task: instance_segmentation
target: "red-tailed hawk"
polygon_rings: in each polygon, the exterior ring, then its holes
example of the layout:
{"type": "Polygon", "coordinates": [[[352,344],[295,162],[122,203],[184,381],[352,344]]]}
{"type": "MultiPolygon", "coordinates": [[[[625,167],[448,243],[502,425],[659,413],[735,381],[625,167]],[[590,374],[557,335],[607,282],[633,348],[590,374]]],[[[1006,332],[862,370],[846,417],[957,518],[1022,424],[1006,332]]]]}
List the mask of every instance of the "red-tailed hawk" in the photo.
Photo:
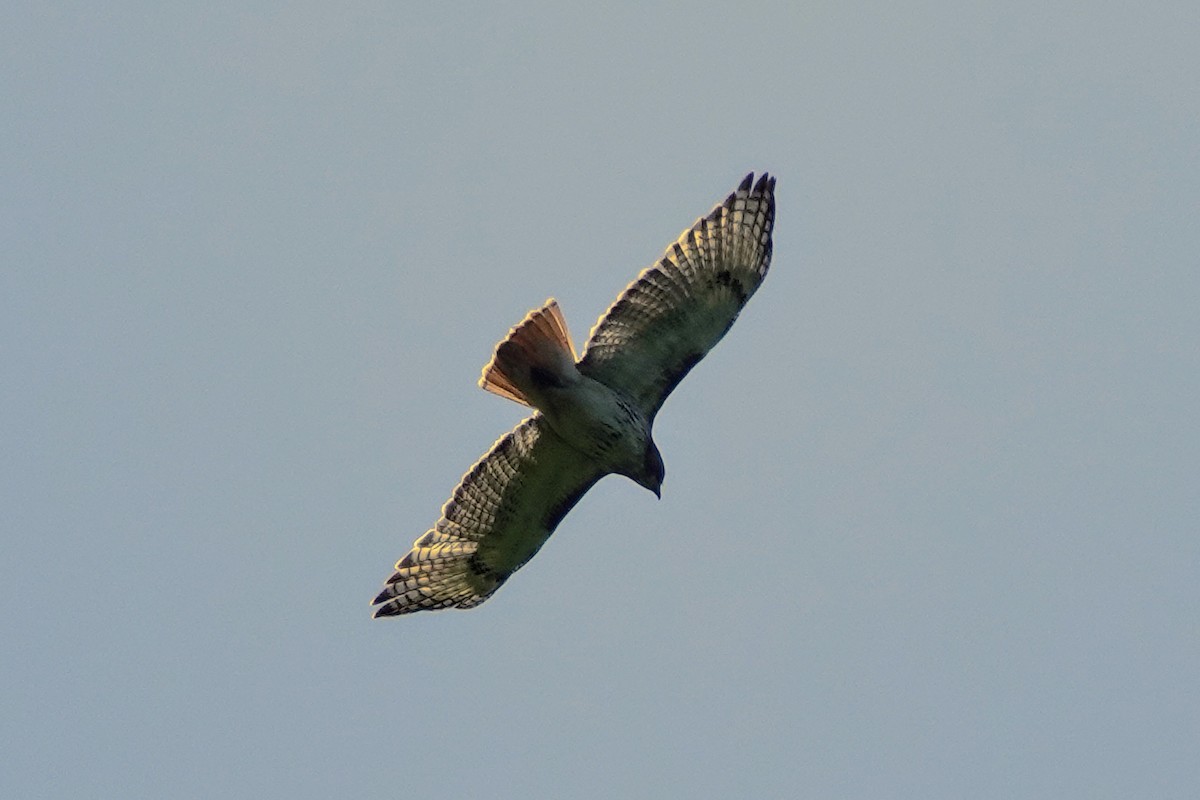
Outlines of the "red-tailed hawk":
{"type": "Polygon", "coordinates": [[[498,346],[479,383],[485,389],[537,410],[501,439],[464,475],[434,527],[416,541],[374,601],[376,618],[433,609],[474,607],[487,599],[543,546],[565,515],[600,478],[610,473],[623,474],[659,496],[665,468],[651,433],[656,413],[675,386],[726,333],[767,273],[771,257],[775,180],[764,173],[755,183],[751,173],[729,197],[682,234],[658,263],[643,271],[604,314],[590,333],[582,358],[577,359],[562,315],[554,299],[527,315],[498,346]]]}

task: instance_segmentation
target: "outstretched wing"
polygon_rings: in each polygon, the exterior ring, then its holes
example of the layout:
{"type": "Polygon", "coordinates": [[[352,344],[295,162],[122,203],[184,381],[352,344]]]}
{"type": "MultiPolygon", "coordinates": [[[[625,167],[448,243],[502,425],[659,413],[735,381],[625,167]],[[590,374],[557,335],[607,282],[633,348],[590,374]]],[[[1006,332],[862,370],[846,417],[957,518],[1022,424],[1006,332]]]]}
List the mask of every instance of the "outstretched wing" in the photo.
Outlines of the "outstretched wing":
{"type": "Polygon", "coordinates": [[[578,367],[581,372],[627,394],[651,420],[674,387],[725,334],[767,273],[771,256],[775,180],[764,173],[754,184],[752,172],[728,198],[681,235],[657,264],[643,271],[609,308],[593,328],[578,367]]]}
{"type": "Polygon", "coordinates": [[[452,607],[469,608],[482,603],[539,550],[565,515],[603,474],[589,459],[555,434],[541,416],[535,413],[502,438],[467,472],[444,507],[436,526],[415,542],[413,548],[396,564],[395,571],[374,601],[376,617],[452,607]]]}

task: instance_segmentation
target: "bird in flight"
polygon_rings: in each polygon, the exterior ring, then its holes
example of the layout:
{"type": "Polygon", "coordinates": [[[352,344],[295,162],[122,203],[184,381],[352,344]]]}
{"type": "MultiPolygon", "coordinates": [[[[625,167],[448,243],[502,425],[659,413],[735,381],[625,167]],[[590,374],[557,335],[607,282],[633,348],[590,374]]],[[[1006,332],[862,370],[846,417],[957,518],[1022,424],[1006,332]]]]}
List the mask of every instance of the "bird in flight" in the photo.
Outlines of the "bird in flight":
{"type": "Polygon", "coordinates": [[[751,172],[726,199],[684,232],[657,263],[644,270],[618,297],[592,329],[581,358],[577,358],[562,314],[553,298],[529,314],[498,345],[479,382],[484,389],[535,409],[534,413],[497,441],[463,476],[433,528],[417,539],[373,602],[375,618],[444,608],[471,608],[485,601],[542,547],[566,514],[599,479],[610,473],[623,475],[659,496],[665,469],[651,432],[655,416],[669,393],[727,332],[768,271],[771,258],[775,179],[763,174],[756,182],[751,172]]]}

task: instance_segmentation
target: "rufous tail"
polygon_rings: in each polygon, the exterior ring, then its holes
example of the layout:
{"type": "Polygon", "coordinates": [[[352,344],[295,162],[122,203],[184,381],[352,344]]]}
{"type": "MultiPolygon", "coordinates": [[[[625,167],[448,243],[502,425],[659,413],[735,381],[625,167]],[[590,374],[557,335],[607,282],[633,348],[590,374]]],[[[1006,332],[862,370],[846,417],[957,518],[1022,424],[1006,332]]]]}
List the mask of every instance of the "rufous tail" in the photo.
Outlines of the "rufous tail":
{"type": "Polygon", "coordinates": [[[576,378],[575,364],[576,358],[565,321],[556,301],[551,298],[541,308],[531,311],[497,346],[491,361],[484,367],[479,385],[486,390],[528,406],[535,406],[533,399],[539,391],[549,387],[564,386],[576,378]]]}

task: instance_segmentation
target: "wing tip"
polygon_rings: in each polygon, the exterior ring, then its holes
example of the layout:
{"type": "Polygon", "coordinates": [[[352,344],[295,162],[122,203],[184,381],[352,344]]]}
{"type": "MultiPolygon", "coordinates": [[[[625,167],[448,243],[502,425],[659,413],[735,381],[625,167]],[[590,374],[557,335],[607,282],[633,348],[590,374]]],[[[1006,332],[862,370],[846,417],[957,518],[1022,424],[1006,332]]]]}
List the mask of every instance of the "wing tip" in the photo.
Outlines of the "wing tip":
{"type": "Polygon", "coordinates": [[[755,195],[769,195],[773,194],[775,183],[775,178],[764,171],[760,176],[758,180],[754,185],[751,193],[755,195]]]}
{"type": "Polygon", "coordinates": [[[378,607],[372,609],[372,618],[376,619],[386,617],[395,616],[404,612],[402,604],[397,601],[397,596],[392,583],[386,583],[384,587],[373,599],[369,605],[378,607]]]}
{"type": "Polygon", "coordinates": [[[745,176],[735,191],[731,192],[723,203],[717,205],[709,215],[703,219],[715,221],[723,209],[731,208],[739,197],[750,198],[765,198],[769,206],[773,207],[776,178],[765,171],[761,173],[755,182],[755,173],[752,171],[745,176]]]}

